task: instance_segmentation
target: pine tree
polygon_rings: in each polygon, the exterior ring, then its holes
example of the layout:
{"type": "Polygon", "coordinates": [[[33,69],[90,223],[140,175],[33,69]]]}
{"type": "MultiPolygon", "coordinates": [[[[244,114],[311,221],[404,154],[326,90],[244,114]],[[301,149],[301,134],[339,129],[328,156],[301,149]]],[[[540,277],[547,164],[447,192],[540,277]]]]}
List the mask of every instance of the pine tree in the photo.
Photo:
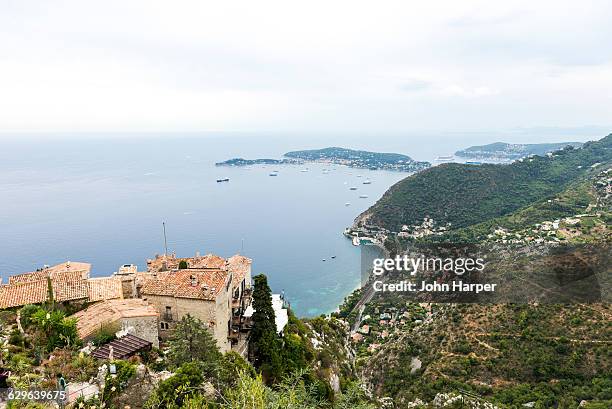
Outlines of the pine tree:
{"type": "Polygon", "coordinates": [[[261,370],[265,377],[271,380],[279,378],[281,374],[280,355],[280,343],[276,332],[275,315],[272,305],[272,300],[271,291],[268,285],[266,275],[260,274],[254,277],[253,307],[255,311],[252,318],[253,322],[253,328],[251,332],[250,346],[254,362],[255,367],[261,370]]]}
{"type": "Polygon", "coordinates": [[[197,318],[188,314],[181,319],[168,343],[169,345],[168,358],[170,363],[175,367],[179,367],[186,363],[195,362],[199,363],[203,372],[208,376],[216,376],[218,372],[221,359],[222,356],[216,342],[211,333],[203,322],[197,318]]]}

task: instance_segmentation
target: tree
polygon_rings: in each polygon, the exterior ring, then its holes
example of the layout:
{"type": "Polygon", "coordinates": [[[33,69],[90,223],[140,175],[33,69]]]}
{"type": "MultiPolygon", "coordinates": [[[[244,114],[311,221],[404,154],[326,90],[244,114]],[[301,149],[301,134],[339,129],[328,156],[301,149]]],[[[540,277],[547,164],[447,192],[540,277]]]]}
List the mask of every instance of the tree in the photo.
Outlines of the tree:
{"type": "MultiPolygon", "coordinates": [[[[227,390],[224,396],[224,403],[220,407],[229,409],[240,408],[263,409],[311,409],[332,407],[319,397],[315,387],[304,382],[308,371],[301,370],[287,376],[273,388],[266,386],[261,376],[252,377],[244,373],[239,373],[235,387],[227,390]]],[[[342,409],[374,409],[374,405],[369,404],[365,395],[357,386],[350,385],[347,389],[346,393],[340,396],[333,406],[342,409]]]]}
{"type": "Polygon", "coordinates": [[[245,374],[251,377],[255,377],[256,373],[253,367],[239,354],[233,351],[229,351],[224,354],[221,364],[220,376],[218,384],[220,390],[224,390],[235,386],[240,374],[245,374]]]}
{"type": "Polygon", "coordinates": [[[220,363],[222,357],[215,340],[206,326],[202,321],[188,314],[180,320],[169,342],[168,360],[175,367],[179,367],[186,363],[193,362],[199,362],[205,374],[210,377],[217,377],[220,363]]]}
{"type": "Polygon", "coordinates": [[[201,385],[205,380],[201,368],[201,362],[189,362],[184,364],[178,369],[174,375],[160,383],[157,390],[150,398],[145,406],[147,409],[170,408],[175,408],[182,407],[183,402],[191,397],[195,396],[202,391],[201,385]]]}
{"type": "Polygon", "coordinates": [[[253,307],[255,311],[252,318],[253,322],[253,327],[251,333],[250,345],[255,367],[261,370],[265,377],[272,380],[278,379],[281,375],[280,354],[280,348],[278,336],[276,332],[275,315],[272,305],[271,291],[268,285],[266,275],[260,274],[254,277],[255,284],[253,295],[253,307]]]}
{"type": "Polygon", "coordinates": [[[186,260],[181,260],[179,263],[179,264],[178,268],[181,269],[186,269],[188,268],[188,264],[186,260]]]}

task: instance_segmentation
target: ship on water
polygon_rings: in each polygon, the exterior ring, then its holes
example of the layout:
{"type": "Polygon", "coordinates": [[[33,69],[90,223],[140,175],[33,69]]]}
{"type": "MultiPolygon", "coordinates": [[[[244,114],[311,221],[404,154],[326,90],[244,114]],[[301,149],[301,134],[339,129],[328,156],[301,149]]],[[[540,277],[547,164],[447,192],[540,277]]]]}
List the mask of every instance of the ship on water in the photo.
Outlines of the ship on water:
{"type": "Polygon", "coordinates": [[[438,156],[436,159],[436,161],[441,162],[448,162],[453,160],[454,158],[454,156],[452,155],[443,156],[445,155],[441,156],[438,156]]]}
{"type": "Polygon", "coordinates": [[[349,190],[353,190],[353,191],[358,189],[356,188],[358,187],[350,187],[349,190]]]}
{"type": "Polygon", "coordinates": [[[218,183],[224,182],[228,182],[231,180],[227,177],[223,178],[220,178],[215,181],[218,183]]]}
{"type": "Polygon", "coordinates": [[[362,182],[364,185],[368,185],[372,183],[368,178],[367,180],[366,180],[362,182]]]}

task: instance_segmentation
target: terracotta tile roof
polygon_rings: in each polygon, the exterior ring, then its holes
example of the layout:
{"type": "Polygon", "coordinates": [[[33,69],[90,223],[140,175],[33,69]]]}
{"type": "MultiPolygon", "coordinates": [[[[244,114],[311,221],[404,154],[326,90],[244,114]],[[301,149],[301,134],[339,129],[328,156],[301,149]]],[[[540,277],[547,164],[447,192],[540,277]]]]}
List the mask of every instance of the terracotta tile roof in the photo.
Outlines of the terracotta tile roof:
{"type": "Polygon", "coordinates": [[[225,268],[226,264],[226,260],[218,255],[209,254],[202,257],[197,257],[186,259],[188,263],[189,268],[216,269],[220,269],[225,268]]]}
{"type": "Polygon", "coordinates": [[[155,308],[142,299],[120,299],[116,300],[110,300],[104,301],[94,304],[83,310],[78,312],[70,317],[77,319],[77,330],[80,338],[83,339],[92,335],[104,325],[111,324],[123,318],[148,317],[156,317],[158,314],[155,308]]]}
{"type": "Polygon", "coordinates": [[[87,296],[90,302],[112,299],[123,298],[122,283],[121,278],[117,277],[105,277],[101,278],[92,278],[87,281],[87,296]]]}
{"type": "Polygon", "coordinates": [[[24,273],[9,277],[9,284],[42,280],[48,277],[52,278],[54,280],[67,280],[84,279],[88,278],[91,270],[91,264],[79,262],[66,262],[37,271],[24,273]]]}
{"type": "Polygon", "coordinates": [[[46,280],[41,280],[37,281],[20,283],[9,285],[0,286],[0,308],[8,308],[30,304],[42,303],[46,301],[48,297],[48,285],[46,280]]]}
{"type": "MultiPolygon", "coordinates": [[[[44,280],[20,282],[0,287],[0,308],[7,308],[29,304],[42,303],[48,300],[48,283],[47,279],[42,279],[44,280]]],[[[69,301],[87,298],[87,282],[83,279],[66,281],[64,280],[56,281],[52,280],[51,286],[52,286],[54,300],[58,302],[69,301]]]]}
{"type": "Polygon", "coordinates": [[[80,271],[85,272],[88,276],[91,271],[91,263],[78,262],[68,261],[65,263],[61,263],[51,267],[50,266],[48,270],[52,273],[58,273],[72,271],[80,271]]]}
{"type": "Polygon", "coordinates": [[[141,289],[142,295],[149,295],[170,296],[180,298],[187,298],[207,300],[215,300],[228,283],[230,274],[224,270],[194,269],[186,269],[170,272],[159,273],[156,278],[150,278],[145,281],[141,289]]]}
{"type": "Polygon", "coordinates": [[[180,261],[185,261],[189,262],[190,258],[177,258],[175,254],[170,254],[166,255],[156,255],[154,259],[147,260],[147,271],[152,272],[159,272],[163,270],[177,270],[179,265],[180,261]]]}
{"type": "Polygon", "coordinates": [[[121,280],[114,277],[89,279],[90,263],[76,263],[72,262],[59,265],[38,271],[16,275],[9,278],[9,285],[0,286],[0,308],[5,308],[45,302],[48,297],[48,282],[50,278],[54,301],[59,302],[86,299],[93,301],[115,298],[122,298],[122,291],[121,280]]]}
{"type": "Polygon", "coordinates": [[[200,256],[184,258],[178,258],[173,254],[169,255],[158,255],[153,259],[147,260],[147,270],[150,272],[158,272],[162,270],[164,266],[168,270],[177,270],[181,261],[187,262],[189,268],[208,269],[222,269],[226,267],[227,260],[219,256],[211,254],[200,256]]]}
{"type": "Polygon", "coordinates": [[[250,273],[252,261],[250,258],[244,256],[238,255],[234,255],[227,260],[227,264],[229,272],[232,273],[233,278],[232,285],[235,287],[244,279],[246,275],[250,273]]]}
{"type": "Polygon", "coordinates": [[[65,281],[63,280],[52,280],[52,287],[55,301],[59,302],[83,299],[87,299],[87,281],[80,279],[78,280],[65,281]]]}

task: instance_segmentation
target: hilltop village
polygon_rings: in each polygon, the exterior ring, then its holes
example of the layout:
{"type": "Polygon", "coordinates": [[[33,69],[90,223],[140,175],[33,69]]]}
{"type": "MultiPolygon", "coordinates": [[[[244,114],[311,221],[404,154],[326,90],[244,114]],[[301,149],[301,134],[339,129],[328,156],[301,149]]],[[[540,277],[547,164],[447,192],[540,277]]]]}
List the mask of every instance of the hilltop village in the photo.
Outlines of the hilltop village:
{"type": "MultiPolygon", "coordinates": [[[[75,314],[79,333],[85,341],[98,329],[118,321],[121,323],[121,330],[145,340],[156,347],[167,338],[178,322],[188,314],[201,320],[207,324],[222,352],[233,350],[246,357],[246,340],[250,328],[249,319],[252,314],[251,297],[251,259],[237,254],[227,259],[211,254],[186,258],[177,258],[174,254],[157,256],[147,261],[147,271],[138,271],[137,266],[129,264],[121,266],[111,277],[90,278],[91,263],[69,262],[31,272],[10,276],[8,284],[0,286],[0,308],[10,308],[52,301],[77,308],[87,306],[75,314]]],[[[287,313],[281,302],[277,311],[279,333],[287,322],[287,313]]]]}
{"type": "MultiPolygon", "coordinates": [[[[66,383],[67,396],[62,403],[101,402],[108,376],[114,377],[110,364],[116,372],[119,362],[142,362],[157,356],[152,363],[162,367],[163,358],[177,341],[175,333],[191,326],[195,333],[205,331],[211,343],[208,348],[236,359],[254,360],[253,349],[249,347],[255,312],[253,301],[252,259],[238,254],[226,259],[212,254],[198,255],[179,259],[175,254],[159,255],[146,261],[146,271],[141,271],[133,264],[122,264],[115,273],[106,277],[91,277],[91,264],[71,261],[12,276],[0,288],[0,341],[5,348],[0,355],[0,387],[25,388],[54,382],[50,374],[54,372],[66,383]],[[35,353],[21,352],[28,344],[35,349],[35,353]],[[44,328],[44,333],[38,334],[34,323],[44,328]],[[75,357],[72,344],[81,348],[75,357]],[[74,361],[61,363],[67,354],[74,361]],[[38,349],[38,336],[50,339],[40,339],[43,345],[38,349]],[[53,369],[56,364],[63,367],[60,375],[59,368],[53,369]]],[[[266,321],[273,321],[272,331],[280,338],[289,322],[290,312],[282,295],[268,294],[271,310],[266,321]]],[[[157,372],[141,365],[151,387],[173,377],[173,372],[166,371],[157,372]]],[[[94,404],[90,407],[115,407],[94,404]]]]}

